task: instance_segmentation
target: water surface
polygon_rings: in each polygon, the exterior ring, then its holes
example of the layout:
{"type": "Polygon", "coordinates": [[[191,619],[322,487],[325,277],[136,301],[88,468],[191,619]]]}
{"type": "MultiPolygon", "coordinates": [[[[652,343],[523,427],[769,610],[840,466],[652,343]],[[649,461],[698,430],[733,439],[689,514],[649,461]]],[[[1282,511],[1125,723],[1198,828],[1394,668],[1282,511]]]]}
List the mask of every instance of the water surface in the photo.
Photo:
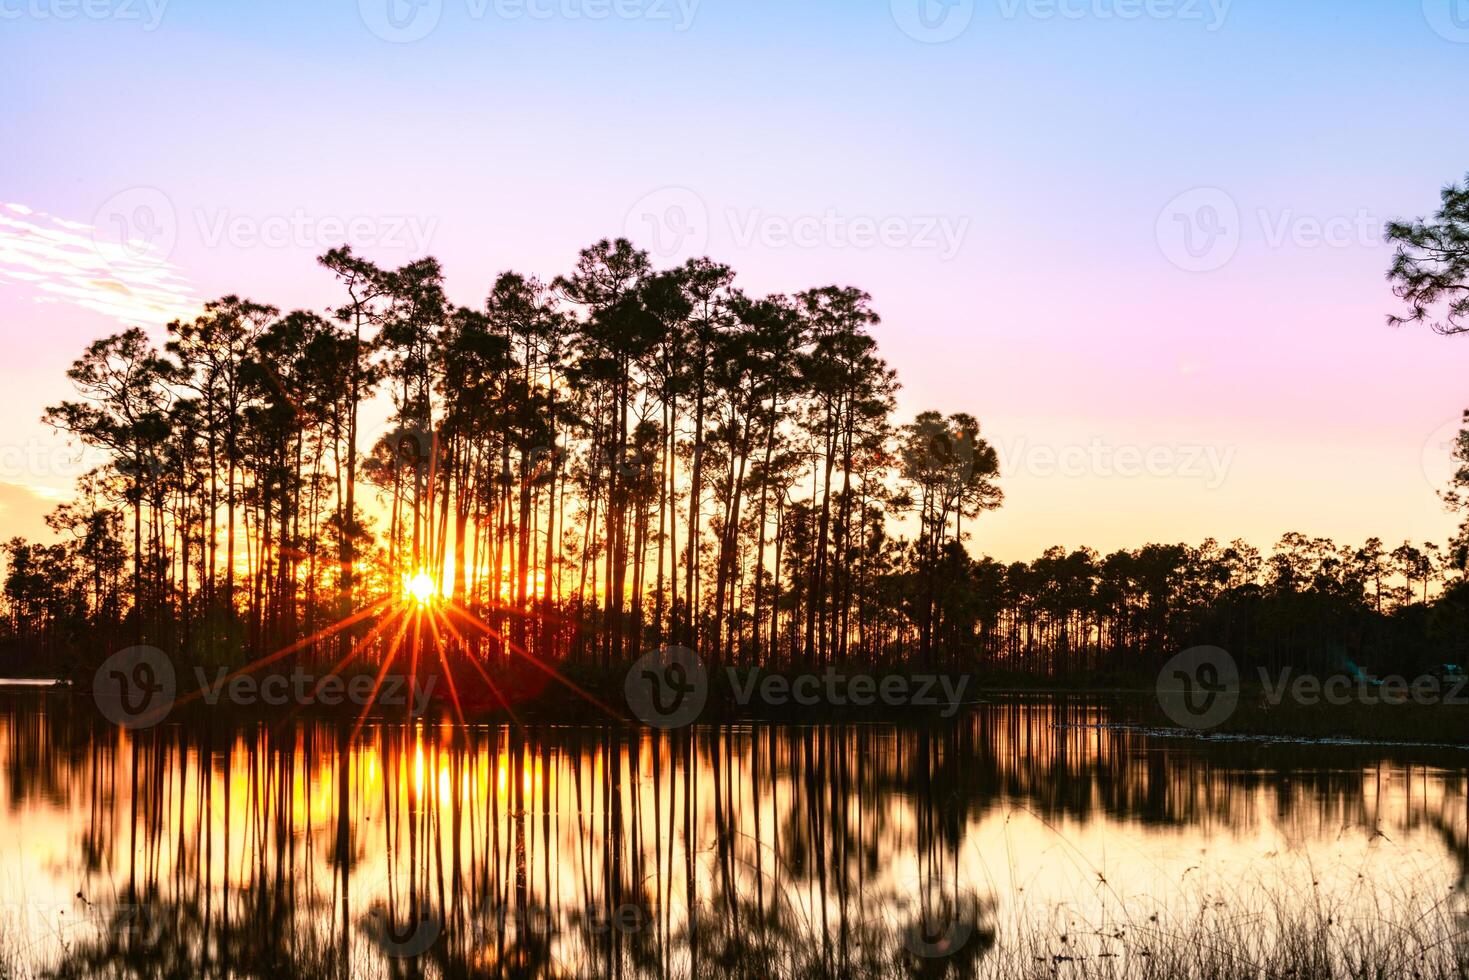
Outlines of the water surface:
{"type": "Polygon", "coordinates": [[[1267,932],[1297,913],[1354,921],[1429,914],[1462,917],[1469,864],[1464,750],[1185,739],[1137,729],[1125,704],[1077,697],[998,700],[943,724],[721,725],[667,733],[620,725],[528,726],[369,723],[353,736],[352,726],[304,719],[176,721],[136,733],[112,727],[71,691],[0,691],[0,883],[8,961],[27,971],[169,966],[185,974],[706,976],[758,961],[851,974],[876,962],[915,972],[935,959],[966,968],[1008,956],[1103,952],[1142,923],[1256,914],[1267,932]]]}

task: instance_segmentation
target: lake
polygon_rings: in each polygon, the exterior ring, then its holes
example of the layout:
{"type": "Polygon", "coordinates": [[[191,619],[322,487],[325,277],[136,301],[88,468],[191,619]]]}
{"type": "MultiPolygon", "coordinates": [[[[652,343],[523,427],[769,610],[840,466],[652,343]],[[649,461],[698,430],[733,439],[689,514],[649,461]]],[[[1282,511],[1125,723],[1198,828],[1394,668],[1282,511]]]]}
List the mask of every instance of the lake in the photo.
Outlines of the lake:
{"type": "Polygon", "coordinates": [[[0,694],[0,827],[5,975],[493,976],[946,975],[1129,975],[1199,950],[1252,967],[1305,936],[1335,957],[1334,934],[1350,939],[1361,956],[1460,957],[1469,870],[1467,751],[1452,748],[1197,739],[1140,728],[1127,701],[1067,696],[996,698],[942,724],[728,724],[667,733],[624,725],[436,725],[371,721],[361,728],[294,717],[260,722],[210,717],[129,733],[102,720],[82,694],[13,689],[0,694]]]}

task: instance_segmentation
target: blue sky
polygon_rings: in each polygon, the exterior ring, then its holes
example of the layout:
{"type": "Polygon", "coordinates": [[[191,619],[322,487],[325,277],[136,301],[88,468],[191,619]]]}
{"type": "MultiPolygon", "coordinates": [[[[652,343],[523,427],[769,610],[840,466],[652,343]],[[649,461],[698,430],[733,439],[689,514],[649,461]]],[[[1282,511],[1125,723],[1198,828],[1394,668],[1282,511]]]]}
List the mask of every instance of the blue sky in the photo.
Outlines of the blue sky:
{"type": "MultiPolygon", "coordinates": [[[[1386,328],[1388,250],[1376,237],[1390,217],[1431,212],[1441,185],[1469,171],[1462,98],[1469,75],[1469,2],[1456,22],[1450,0],[1347,2],[1016,0],[768,3],[761,0],[442,0],[395,8],[418,41],[383,41],[385,1],[213,3],[179,0],[0,0],[2,201],[73,224],[82,239],[110,236],[109,218],[147,214],[166,224],[165,255],[117,275],[134,297],[199,299],[234,291],[282,306],[322,307],[336,295],[312,258],[336,232],[388,263],[437,254],[457,301],[476,304],[497,271],[511,267],[550,278],[594,238],[665,226],[669,263],[696,249],[732,263],[750,291],[789,291],[838,281],[867,288],[885,319],[877,336],[904,383],[903,410],[973,411],[1011,460],[1006,508],[983,523],[975,547],[1015,559],[1053,543],[1114,547],[1150,541],[1246,536],[1265,546],[1287,529],[1340,537],[1441,538],[1451,525],[1433,497],[1432,444],[1465,404],[1469,343],[1386,328]],[[1180,268],[1170,206],[1222,200],[1238,241],[1201,271],[1180,268]],[[1172,451],[1152,472],[1133,472],[1117,454],[1172,451]],[[1202,475],[1183,458],[1192,452],[1219,462],[1202,475]],[[891,239],[873,244],[863,233],[886,223],[891,239]],[[1082,463],[1048,467],[1045,451],[1082,463]]],[[[12,252],[0,253],[0,312],[13,354],[0,368],[0,410],[15,445],[50,438],[37,421],[42,405],[65,396],[64,368],[87,341],[130,320],[161,332],[164,301],[118,309],[108,276],[73,273],[65,290],[41,287],[67,270],[31,256],[28,277],[2,276],[18,240],[43,219],[11,213],[12,252]]],[[[70,475],[54,466],[0,472],[9,494],[60,492],[70,475]]],[[[0,496],[0,532],[21,520],[0,496]]]]}

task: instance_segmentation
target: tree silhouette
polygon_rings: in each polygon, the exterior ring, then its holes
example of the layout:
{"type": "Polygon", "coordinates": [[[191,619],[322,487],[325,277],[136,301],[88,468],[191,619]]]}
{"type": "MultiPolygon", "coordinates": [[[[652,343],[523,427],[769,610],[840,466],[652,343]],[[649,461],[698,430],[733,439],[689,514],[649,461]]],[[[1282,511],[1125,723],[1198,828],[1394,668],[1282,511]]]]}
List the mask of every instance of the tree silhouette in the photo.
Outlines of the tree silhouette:
{"type": "Polygon", "coordinates": [[[1391,324],[1428,323],[1437,333],[1456,334],[1469,329],[1469,243],[1469,177],[1463,186],[1451,184],[1442,190],[1440,208],[1430,220],[1393,221],[1387,226],[1386,240],[1397,245],[1388,277],[1394,286],[1394,293],[1408,304],[1408,314],[1388,316],[1391,324]]]}
{"type": "Polygon", "coordinates": [[[404,636],[437,665],[465,658],[488,683],[527,664],[614,667],[661,643],[690,644],[711,662],[782,667],[843,663],[932,664],[1054,677],[1143,671],[1184,643],[1214,642],[1263,663],[1393,662],[1439,656],[1449,642],[1417,608],[1458,601],[1462,547],[1444,556],[1428,543],[1387,550],[1377,538],[1358,548],[1291,533],[1265,558],[1244,542],[1164,543],[1108,554],[1062,546],[1008,567],[969,552],[974,520],[1002,503],[998,457],[973,414],[921,412],[905,424],[895,420],[896,376],[879,354],[871,297],[857,288],[830,285],[789,296],[748,296],[729,267],[704,257],[661,271],[628,240],[597,241],[551,284],[517,271],[499,273],[478,309],[450,303],[440,265],[430,257],[387,270],[340,247],[320,257],[347,294],[325,317],[227,296],[169,327],[161,353],[138,327],[91,344],[69,372],[80,397],[47,410],[47,419],[107,459],[51,521],[64,537],[58,546],[11,542],[5,637],[94,664],[119,630],[202,663],[235,664],[275,652],[384,669],[404,636]],[[122,514],[132,526],[131,554],[122,558],[122,514]],[[442,603],[443,613],[418,617],[414,603],[442,603]],[[366,417],[385,419],[382,432],[364,432],[366,417]]]}

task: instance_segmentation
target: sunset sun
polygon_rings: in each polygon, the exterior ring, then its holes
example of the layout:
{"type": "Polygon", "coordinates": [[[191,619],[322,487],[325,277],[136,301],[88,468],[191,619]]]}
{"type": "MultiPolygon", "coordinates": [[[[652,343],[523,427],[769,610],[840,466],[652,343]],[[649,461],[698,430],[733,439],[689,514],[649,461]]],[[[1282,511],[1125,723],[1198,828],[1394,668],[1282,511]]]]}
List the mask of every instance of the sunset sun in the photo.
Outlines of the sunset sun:
{"type": "Polygon", "coordinates": [[[403,598],[405,602],[421,607],[431,606],[439,599],[439,590],[433,578],[427,571],[420,570],[415,573],[404,576],[403,598]]]}

